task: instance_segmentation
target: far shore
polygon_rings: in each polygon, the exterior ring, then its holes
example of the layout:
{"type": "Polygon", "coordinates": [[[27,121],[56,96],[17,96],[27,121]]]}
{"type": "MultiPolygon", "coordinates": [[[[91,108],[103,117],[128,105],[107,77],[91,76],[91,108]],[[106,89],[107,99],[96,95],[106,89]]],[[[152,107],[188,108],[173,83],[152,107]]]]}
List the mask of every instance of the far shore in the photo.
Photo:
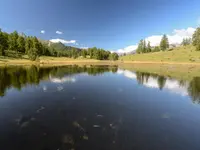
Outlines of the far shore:
{"type": "Polygon", "coordinates": [[[74,59],[61,57],[57,58],[53,57],[41,57],[40,60],[35,61],[31,61],[27,59],[16,59],[12,58],[0,59],[0,66],[2,67],[17,66],[24,66],[28,67],[32,65],[43,67],[62,66],[71,65],[86,66],[97,65],[108,66],[106,65],[114,66],[118,66],[119,69],[137,72],[137,71],[141,72],[152,73],[156,73],[156,74],[175,78],[180,79],[188,80],[192,80],[195,77],[199,76],[200,72],[200,63],[186,62],[167,62],[159,61],[161,62],[155,61],[122,61],[120,60],[116,61],[87,59],[74,59]]]}
{"type": "Polygon", "coordinates": [[[199,66],[200,64],[200,63],[192,62],[174,62],[168,61],[170,62],[162,61],[119,61],[121,60],[115,61],[103,60],[85,59],[50,59],[34,61],[31,61],[27,59],[0,59],[0,63],[1,67],[3,65],[63,65],[80,64],[86,64],[103,65],[111,65],[134,64],[146,64],[169,65],[192,65],[199,66]]]}

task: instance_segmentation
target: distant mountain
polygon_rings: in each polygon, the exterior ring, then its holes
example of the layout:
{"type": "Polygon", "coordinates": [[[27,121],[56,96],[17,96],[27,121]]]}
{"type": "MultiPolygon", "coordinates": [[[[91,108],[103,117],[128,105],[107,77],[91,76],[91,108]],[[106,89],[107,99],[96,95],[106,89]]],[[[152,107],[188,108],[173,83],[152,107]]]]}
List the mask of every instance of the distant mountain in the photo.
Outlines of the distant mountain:
{"type": "Polygon", "coordinates": [[[42,43],[51,48],[53,48],[57,50],[70,50],[75,49],[79,51],[83,50],[80,48],[69,46],[67,46],[60,42],[58,43],[53,43],[55,42],[41,40],[42,43]]]}

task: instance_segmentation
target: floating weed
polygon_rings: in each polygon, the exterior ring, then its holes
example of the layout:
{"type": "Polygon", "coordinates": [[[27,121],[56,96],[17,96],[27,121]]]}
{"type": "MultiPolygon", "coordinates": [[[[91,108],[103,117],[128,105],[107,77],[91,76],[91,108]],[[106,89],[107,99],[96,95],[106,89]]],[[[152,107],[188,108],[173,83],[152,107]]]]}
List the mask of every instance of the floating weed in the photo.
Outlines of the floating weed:
{"type": "Polygon", "coordinates": [[[93,125],[94,128],[99,128],[101,126],[99,125],[93,125]]]}
{"type": "Polygon", "coordinates": [[[169,113],[165,113],[161,115],[161,118],[166,119],[170,119],[170,114],[169,113]]]}
{"type": "Polygon", "coordinates": [[[85,129],[76,121],[73,122],[74,127],[76,127],[80,130],[84,132],[85,132],[85,129]]]}
{"type": "Polygon", "coordinates": [[[37,110],[35,111],[38,113],[39,113],[46,108],[42,106],[37,110]]]}
{"type": "Polygon", "coordinates": [[[72,136],[67,134],[68,135],[64,135],[62,139],[62,142],[65,144],[69,144],[74,145],[74,140],[72,136]]]}
{"type": "Polygon", "coordinates": [[[87,135],[85,135],[82,137],[84,140],[88,140],[89,139],[87,135]]]}

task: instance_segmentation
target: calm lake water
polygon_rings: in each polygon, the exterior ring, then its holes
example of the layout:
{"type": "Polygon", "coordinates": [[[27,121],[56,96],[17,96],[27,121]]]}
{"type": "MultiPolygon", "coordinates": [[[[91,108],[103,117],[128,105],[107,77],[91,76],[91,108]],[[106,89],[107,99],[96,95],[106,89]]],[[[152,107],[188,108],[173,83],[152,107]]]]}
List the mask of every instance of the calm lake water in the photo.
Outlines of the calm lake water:
{"type": "Polygon", "coordinates": [[[118,68],[115,66],[97,66],[83,67],[73,66],[40,68],[33,66],[31,67],[12,67],[0,68],[0,150],[200,150],[200,77],[195,77],[190,81],[185,81],[142,72],[135,72],[118,68]]]}

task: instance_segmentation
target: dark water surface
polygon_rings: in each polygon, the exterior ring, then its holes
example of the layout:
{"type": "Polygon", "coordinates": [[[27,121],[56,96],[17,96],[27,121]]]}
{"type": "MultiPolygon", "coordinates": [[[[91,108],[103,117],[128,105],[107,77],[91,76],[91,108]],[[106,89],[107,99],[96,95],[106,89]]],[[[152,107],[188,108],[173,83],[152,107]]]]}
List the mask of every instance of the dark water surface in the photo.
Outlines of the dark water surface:
{"type": "Polygon", "coordinates": [[[73,66],[45,68],[33,67],[12,67],[0,68],[0,150],[200,150],[200,77],[195,77],[190,81],[177,80],[170,78],[143,72],[132,72],[128,70],[120,69],[114,66],[97,66],[83,67],[73,66]]]}

